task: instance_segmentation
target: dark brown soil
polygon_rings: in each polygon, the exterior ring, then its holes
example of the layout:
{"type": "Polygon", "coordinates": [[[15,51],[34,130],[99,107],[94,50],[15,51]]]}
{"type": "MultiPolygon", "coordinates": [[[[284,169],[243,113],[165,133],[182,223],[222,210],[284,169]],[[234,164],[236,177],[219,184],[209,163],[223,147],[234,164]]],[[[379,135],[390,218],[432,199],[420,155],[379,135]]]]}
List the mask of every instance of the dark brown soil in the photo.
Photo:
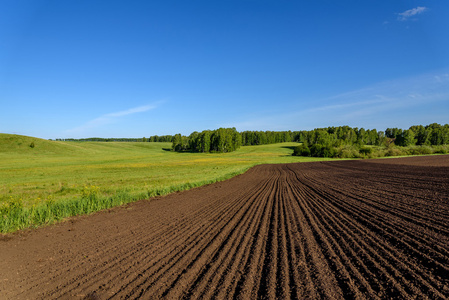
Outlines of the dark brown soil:
{"type": "Polygon", "coordinates": [[[449,156],[431,156],[383,160],[341,161],[280,165],[265,165],[254,167],[245,174],[227,181],[98,213],[90,216],[78,217],[56,225],[5,236],[0,241],[0,299],[44,299],[197,298],[238,299],[381,298],[420,298],[449,299],[449,156]]]}

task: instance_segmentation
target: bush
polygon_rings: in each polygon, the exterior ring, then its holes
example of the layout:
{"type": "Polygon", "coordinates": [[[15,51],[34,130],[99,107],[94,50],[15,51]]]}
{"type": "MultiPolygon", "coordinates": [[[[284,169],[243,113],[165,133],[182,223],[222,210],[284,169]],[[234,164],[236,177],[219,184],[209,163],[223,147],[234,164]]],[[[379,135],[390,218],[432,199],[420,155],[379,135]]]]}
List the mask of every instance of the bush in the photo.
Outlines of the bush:
{"type": "Polygon", "coordinates": [[[385,154],[385,156],[400,156],[405,154],[398,148],[394,147],[390,147],[385,154]]]}
{"type": "Polygon", "coordinates": [[[360,155],[357,150],[347,148],[344,148],[340,149],[337,155],[340,158],[360,158],[360,155]]]}
{"type": "Polygon", "coordinates": [[[447,154],[449,151],[448,152],[448,147],[447,145],[444,145],[436,147],[435,152],[435,153],[440,154],[447,154]]]}
{"type": "Polygon", "coordinates": [[[325,158],[370,158],[394,156],[419,155],[442,154],[449,154],[449,145],[431,146],[423,145],[402,147],[404,146],[396,146],[390,145],[386,147],[347,145],[336,147],[330,145],[314,144],[309,147],[305,144],[295,147],[293,155],[298,156],[327,157],[325,158]]]}
{"type": "Polygon", "coordinates": [[[314,144],[316,145],[312,145],[310,149],[311,153],[311,156],[316,157],[325,157],[327,158],[336,157],[337,153],[337,149],[329,145],[314,144]]]}
{"type": "Polygon", "coordinates": [[[311,155],[311,151],[310,151],[309,147],[304,144],[303,144],[294,148],[293,156],[309,156],[311,155]]]}
{"type": "Polygon", "coordinates": [[[336,149],[336,156],[334,157],[343,158],[360,158],[364,157],[360,154],[357,146],[348,145],[344,145],[337,148],[336,149]]]}
{"type": "Polygon", "coordinates": [[[360,154],[364,155],[365,156],[369,155],[373,153],[373,148],[369,147],[363,147],[359,149],[360,154]]]}
{"type": "Polygon", "coordinates": [[[434,151],[431,147],[425,146],[413,146],[409,148],[408,154],[413,155],[426,155],[433,154],[434,152],[434,151]]]}

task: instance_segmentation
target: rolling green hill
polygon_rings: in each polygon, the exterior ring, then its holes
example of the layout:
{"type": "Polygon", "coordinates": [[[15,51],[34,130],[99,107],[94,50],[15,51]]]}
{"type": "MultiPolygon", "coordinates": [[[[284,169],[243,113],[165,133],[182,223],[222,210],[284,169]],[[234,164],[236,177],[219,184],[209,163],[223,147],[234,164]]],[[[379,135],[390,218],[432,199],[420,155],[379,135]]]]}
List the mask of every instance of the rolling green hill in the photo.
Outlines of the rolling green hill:
{"type": "Polygon", "coordinates": [[[226,179],[242,173],[252,166],[263,163],[283,163],[318,160],[324,159],[296,157],[291,156],[295,143],[287,143],[256,146],[245,146],[232,153],[179,153],[170,151],[171,143],[118,142],[67,142],[51,141],[30,137],[0,133],[0,215],[0,233],[54,221],[69,216],[87,213],[133,201],[186,189],[226,179]],[[34,147],[29,146],[34,142],[34,147]]]}
{"type": "Polygon", "coordinates": [[[8,134],[0,133],[0,153],[15,153],[30,154],[38,152],[39,153],[64,153],[68,147],[62,143],[50,141],[38,138],[20,135],[8,134]]]}

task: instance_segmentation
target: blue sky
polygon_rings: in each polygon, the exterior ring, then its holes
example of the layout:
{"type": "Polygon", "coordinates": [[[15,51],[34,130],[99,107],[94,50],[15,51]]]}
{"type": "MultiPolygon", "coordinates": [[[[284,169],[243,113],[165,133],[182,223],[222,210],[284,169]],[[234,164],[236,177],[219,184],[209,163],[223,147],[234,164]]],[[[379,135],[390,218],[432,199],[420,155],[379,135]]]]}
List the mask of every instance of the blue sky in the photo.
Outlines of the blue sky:
{"type": "Polygon", "coordinates": [[[287,0],[95,1],[79,0],[75,1],[3,0],[0,4],[0,132],[20,134],[46,138],[119,137],[138,137],[192,132],[223,127],[235,127],[239,130],[308,130],[318,127],[347,125],[382,130],[391,127],[407,128],[415,124],[449,123],[449,0],[397,1],[301,1],[287,0]]]}

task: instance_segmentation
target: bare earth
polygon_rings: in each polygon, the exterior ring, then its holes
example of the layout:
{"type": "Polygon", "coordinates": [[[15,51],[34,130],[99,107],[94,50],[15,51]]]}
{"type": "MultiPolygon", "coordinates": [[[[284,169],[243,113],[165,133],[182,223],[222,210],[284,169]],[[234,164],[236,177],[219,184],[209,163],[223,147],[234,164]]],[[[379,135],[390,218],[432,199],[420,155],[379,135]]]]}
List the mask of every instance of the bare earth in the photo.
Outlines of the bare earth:
{"type": "Polygon", "coordinates": [[[56,225],[0,237],[0,299],[92,299],[217,298],[266,299],[345,298],[422,298],[442,299],[449,298],[449,155],[381,160],[349,161],[257,166],[242,175],[227,181],[98,213],[90,216],[78,217],[56,225]]]}

